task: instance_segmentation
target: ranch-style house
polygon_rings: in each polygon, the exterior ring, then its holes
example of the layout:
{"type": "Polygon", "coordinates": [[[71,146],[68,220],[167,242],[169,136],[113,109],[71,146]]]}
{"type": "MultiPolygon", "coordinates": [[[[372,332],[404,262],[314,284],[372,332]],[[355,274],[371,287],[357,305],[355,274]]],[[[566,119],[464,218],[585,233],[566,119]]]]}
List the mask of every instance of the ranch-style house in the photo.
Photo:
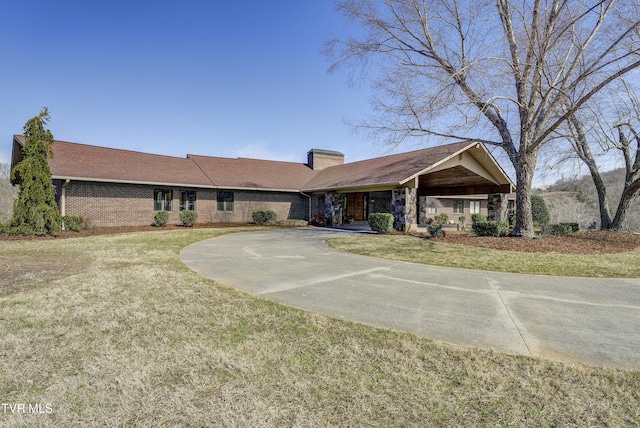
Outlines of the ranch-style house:
{"type": "MultiPolygon", "coordinates": [[[[56,196],[61,214],[82,216],[89,226],[149,225],[156,210],[169,211],[171,223],[179,223],[180,210],[196,210],[199,223],[230,222],[251,222],[254,210],[271,210],[277,213],[277,219],[309,219],[315,215],[324,214],[332,225],[365,220],[371,212],[393,213],[395,219],[394,228],[400,231],[411,231],[430,218],[445,211],[453,221],[464,215],[469,223],[473,213],[483,213],[496,220],[505,219],[513,201],[514,184],[482,143],[467,141],[345,164],[343,153],[312,148],[307,155],[307,163],[300,163],[240,158],[227,158],[189,154],[182,158],[60,141],[55,141],[49,165],[57,192],[56,196]]],[[[14,135],[11,168],[21,161],[24,137],[14,135]]],[[[12,184],[19,184],[21,177],[15,177],[12,184]]]]}

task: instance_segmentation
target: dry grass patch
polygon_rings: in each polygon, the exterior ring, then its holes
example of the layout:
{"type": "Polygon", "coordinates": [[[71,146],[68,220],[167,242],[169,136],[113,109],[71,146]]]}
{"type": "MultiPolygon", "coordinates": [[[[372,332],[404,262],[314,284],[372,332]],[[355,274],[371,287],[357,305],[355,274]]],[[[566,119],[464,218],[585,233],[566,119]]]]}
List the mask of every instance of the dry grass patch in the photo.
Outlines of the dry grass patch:
{"type": "Polygon", "coordinates": [[[10,242],[0,248],[0,254],[12,275],[16,256],[15,269],[38,265],[23,258],[39,259],[40,254],[61,253],[67,263],[78,255],[78,267],[45,280],[39,287],[18,289],[0,296],[0,395],[3,403],[51,403],[54,413],[41,415],[0,413],[0,425],[34,424],[44,426],[440,426],[511,425],[515,426],[590,425],[626,426],[640,424],[640,373],[558,363],[436,343],[413,336],[323,317],[248,296],[200,277],[180,263],[179,252],[186,244],[226,232],[196,230],[146,233],[39,242],[10,242]]]}
{"type": "MultiPolygon", "coordinates": [[[[537,253],[510,251],[448,243],[407,235],[355,235],[347,237],[334,238],[327,241],[330,246],[337,249],[363,255],[440,266],[515,273],[585,277],[640,278],[640,250],[611,254],[577,254],[537,253]]],[[[516,238],[495,238],[511,240],[516,238]]]]}

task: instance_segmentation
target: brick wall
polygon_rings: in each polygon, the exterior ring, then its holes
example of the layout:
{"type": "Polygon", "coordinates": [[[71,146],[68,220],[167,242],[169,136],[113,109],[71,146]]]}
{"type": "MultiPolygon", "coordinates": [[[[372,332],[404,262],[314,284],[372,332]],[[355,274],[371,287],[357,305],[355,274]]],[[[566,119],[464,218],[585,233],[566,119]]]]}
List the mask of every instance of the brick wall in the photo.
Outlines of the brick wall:
{"type": "MultiPolygon", "coordinates": [[[[471,224],[471,219],[470,204],[471,200],[460,198],[463,202],[464,212],[462,213],[454,213],[453,210],[454,199],[439,199],[442,206],[437,209],[435,214],[425,213],[426,218],[432,218],[436,215],[443,213],[448,214],[449,220],[454,220],[455,223],[457,223],[460,216],[465,216],[465,224],[471,224]]],[[[487,215],[487,200],[483,199],[479,200],[474,200],[480,202],[480,213],[487,215]]]]}
{"type": "Polygon", "coordinates": [[[217,202],[215,190],[211,191],[212,197],[206,204],[200,204],[200,198],[196,204],[200,216],[207,215],[206,222],[252,222],[252,212],[259,210],[271,210],[277,213],[276,220],[293,219],[301,219],[308,220],[309,199],[297,193],[266,192],[252,191],[234,191],[234,208],[233,212],[227,212],[217,211],[217,202]]]}
{"type": "Polygon", "coordinates": [[[278,220],[289,219],[308,219],[308,198],[296,193],[245,191],[234,191],[234,208],[232,212],[217,211],[217,193],[215,189],[202,189],[126,184],[71,181],[66,189],[66,215],[82,215],[89,226],[149,225],[153,222],[154,206],[154,190],[171,190],[173,199],[169,222],[173,224],[179,224],[180,191],[196,191],[196,209],[199,223],[218,222],[252,222],[252,211],[261,210],[272,210],[276,212],[278,220]]]}

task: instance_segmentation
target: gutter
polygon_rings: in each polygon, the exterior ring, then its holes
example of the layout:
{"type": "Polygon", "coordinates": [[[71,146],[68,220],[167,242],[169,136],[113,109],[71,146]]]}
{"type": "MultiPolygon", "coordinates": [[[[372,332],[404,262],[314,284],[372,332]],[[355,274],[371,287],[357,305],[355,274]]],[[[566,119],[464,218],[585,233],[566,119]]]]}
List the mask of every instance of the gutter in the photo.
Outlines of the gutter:
{"type": "Polygon", "coordinates": [[[395,187],[402,186],[403,182],[393,181],[395,182],[373,183],[361,184],[345,186],[313,188],[310,189],[308,188],[303,189],[303,191],[308,192],[327,192],[344,190],[348,190],[359,191],[357,190],[365,191],[372,188],[385,187],[393,186],[395,187]]]}
{"type": "Polygon", "coordinates": [[[256,191],[289,192],[290,193],[299,193],[299,190],[295,189],[260,188],[256,187],[228,186],[204,185],[201,184],[171,183],[151,182],[113,179],[106,179],[83,177],[78,177],[60,176],[54,175],[52,179],[81,181],[123,184],[135,184],[144,185],[163,186],[178,187],[208,189],[239,190],[256,191]]]}

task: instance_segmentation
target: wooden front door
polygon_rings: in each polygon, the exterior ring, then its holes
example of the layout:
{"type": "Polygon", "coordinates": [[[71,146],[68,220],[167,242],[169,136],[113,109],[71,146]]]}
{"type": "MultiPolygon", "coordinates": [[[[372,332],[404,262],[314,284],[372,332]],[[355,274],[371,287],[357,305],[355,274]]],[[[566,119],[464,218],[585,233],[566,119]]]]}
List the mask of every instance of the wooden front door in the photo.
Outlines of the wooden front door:
{"type": "Polygon", "coordinates": [[[366,193],[348,193],[347,196],[347,216],[352,217],[357,221],[366,220],[365,215],[365,203],[366,193]]]}

